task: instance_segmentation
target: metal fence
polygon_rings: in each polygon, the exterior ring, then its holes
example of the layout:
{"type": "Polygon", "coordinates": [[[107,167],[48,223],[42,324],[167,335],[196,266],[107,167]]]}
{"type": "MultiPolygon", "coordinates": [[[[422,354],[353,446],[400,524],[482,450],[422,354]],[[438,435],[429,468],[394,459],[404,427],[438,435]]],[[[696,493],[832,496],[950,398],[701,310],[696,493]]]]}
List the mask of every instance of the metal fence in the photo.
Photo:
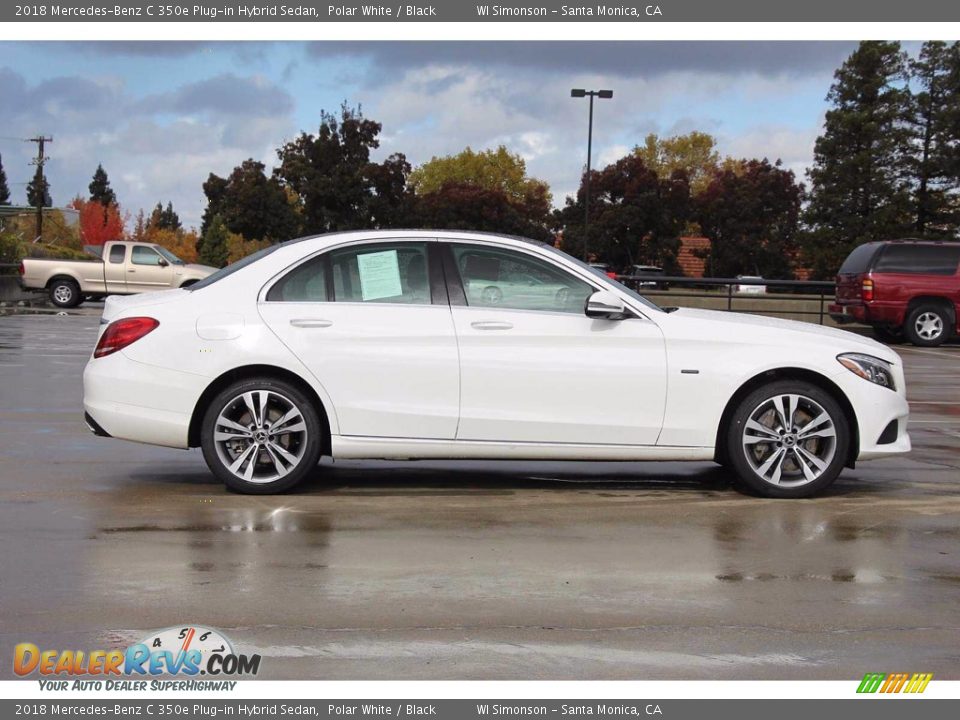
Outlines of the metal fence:
{"type": "Polygon", "coordinates": [[[766,315],[788,315],[817,317],[817,322],[822,325],[828,314],[827,305],[832,301],[835,294],[835,283],[827,281],[812,281],[726,278],[699,278],[641,275],[618,275],[617,280],[663,305],[663,300],[678,298],[697,298],[721,300],[722,310],[766,315]],[[773,307],[761,309],[749,309],[736,306],[746,300],[764,303],[786,303],[793,306],[788,309],[773,307]],[[765,288],[763,293],[741,293],[736,290],[739,286],[757,286],[765,288]],[[802,309],[799,304],[817,301],[817,310],[802,309]],[[681,288],[679,293],[672,288],[681,288]]]}

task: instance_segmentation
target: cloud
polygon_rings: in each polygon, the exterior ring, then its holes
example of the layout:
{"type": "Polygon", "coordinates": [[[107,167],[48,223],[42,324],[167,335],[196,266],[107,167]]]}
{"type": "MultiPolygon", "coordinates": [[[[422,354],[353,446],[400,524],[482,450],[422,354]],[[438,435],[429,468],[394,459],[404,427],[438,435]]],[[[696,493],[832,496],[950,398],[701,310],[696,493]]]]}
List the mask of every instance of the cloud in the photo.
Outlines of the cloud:
{"type": "Polygon", "coordinates": [[[438,65],[481,68],[510,68],[516,71],[535,71],[542,75],[562,75],[592,73],[621,78],[648,78],[675,72],[694,71],[716,73],[758,73],[769,76],[799,76],[833,70],[849,55],[855,44],[847,42],[773,42],[695,41],[597,42],[593,41],[425,42],[315,42],[308,45],[308,55],[317,59],[358,58],[369,61],[373,66],[370,77],[382,83],[392,82],[396,72],[438,65]]]}
{"type": "Polygon", "coordinates": [[[143,112],[193,114],[202,112],[227,115],[276,116],[290,113],[294,106],[293,99],[287,91],[260,76],[240,77],[230,74],[223,74],[184,85],[174,91],[150,96],[138,103],[138,109],[143,112]]]}

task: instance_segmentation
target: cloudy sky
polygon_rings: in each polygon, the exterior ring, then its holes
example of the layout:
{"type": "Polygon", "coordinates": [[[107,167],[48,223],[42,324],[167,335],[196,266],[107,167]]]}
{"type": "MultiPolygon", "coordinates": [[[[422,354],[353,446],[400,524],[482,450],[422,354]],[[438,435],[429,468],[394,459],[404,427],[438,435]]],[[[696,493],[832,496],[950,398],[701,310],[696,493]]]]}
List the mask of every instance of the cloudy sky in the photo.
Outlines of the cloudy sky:
{"type": "Polygon", "coordinates": [[[322,109],[334,110],[345,100],[384,125],[379,156],[403,151],[414,166],[437,155],[504,144],[527,159],[529,173],[550,182],[557,203],[574,190],[585,159],[587,104],[569,97],[570,87],[612,88],[615,99],[598,103],[594,122],[595,167],[615,160],[652,132],[667,136],[699,129],[717,136],[723,155],[778,158],[801,175],[811,160],[813,143],[821,126],[833,72],[854,47],[852,43],[794,42],[660,42],[582,43],[561,42],[219,43],[126,42],[75,43],[0,42],[0,152],[15,202],[24,202],[35,145],[21,140],[39,133],[54,136],[47,168],[55,204],[64,204],[86,189],[97,163],[104,164],[121,204],[132,213],[171,199],[186,225],[197,225],[204,206],[201,184],[210,172],[224,175],[249,156],[273,166],[276,147],[302,130],[315,131],[322,109]]]}

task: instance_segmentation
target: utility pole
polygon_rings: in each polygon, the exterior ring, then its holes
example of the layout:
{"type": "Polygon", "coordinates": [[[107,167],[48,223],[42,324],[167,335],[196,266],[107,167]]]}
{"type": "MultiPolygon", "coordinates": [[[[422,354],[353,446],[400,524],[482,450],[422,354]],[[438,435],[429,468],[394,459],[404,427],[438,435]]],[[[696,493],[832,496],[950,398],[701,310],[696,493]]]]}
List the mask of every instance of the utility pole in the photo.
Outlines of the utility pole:
{"type": "Polygon", "coordinates": [[[35,176],[40,178],[39,186],[40,194],[36,208],[36,242],[42,238],[43,215],[43,206],[46,195],[45,186],[45,180],[43,172],[43,166],[48,159],[45,155],[45,143],[54,141],[52,137],[45,137],[42,134],[36,137],[27,139],[27,142],[37,142],[38,150],[37,158],[30,163],[37,166],[38,170],[35,176]]]}
{"type": "Polygon", "coordinates": [[[585,262],[590,263],[589,244],[589,215],[592,138],[593,114],[594,98],[611,99],[613,95],[613,90],[597,90],[571,89],[571,97],[576,98],[589,97],[588,143],[587,152],[587,160],[585,182],[585,206],[583,251],[585,262]]]}

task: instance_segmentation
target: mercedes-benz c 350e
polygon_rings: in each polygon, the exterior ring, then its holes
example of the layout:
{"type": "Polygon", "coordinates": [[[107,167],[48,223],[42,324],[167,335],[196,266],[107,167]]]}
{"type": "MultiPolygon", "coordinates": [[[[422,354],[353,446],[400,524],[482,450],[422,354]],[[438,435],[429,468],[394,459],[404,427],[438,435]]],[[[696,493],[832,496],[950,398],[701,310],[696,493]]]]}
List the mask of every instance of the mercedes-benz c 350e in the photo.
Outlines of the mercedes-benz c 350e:
{"type": "Polygon", "coordinates": [[[716,461],[754,492],[773,497],[805,497],[824,489],[857,461],[910,451],[901,358],[886,346],[855,334],[804,323],[705,310],[661,308],[612,279],[552,247],[517,238],[468,232],[373,231],[323,235],[276,245],[221,270],[189,288],[107,299],[97,346],[84,372],[84,406],[88,425],[98,434],[176,448],[200,447],[212,472],[235,491],[270,494],[291,488],[314,471],[322,454],[338,459],[496,459],[620,461],[665,460],[716,461]]]}

